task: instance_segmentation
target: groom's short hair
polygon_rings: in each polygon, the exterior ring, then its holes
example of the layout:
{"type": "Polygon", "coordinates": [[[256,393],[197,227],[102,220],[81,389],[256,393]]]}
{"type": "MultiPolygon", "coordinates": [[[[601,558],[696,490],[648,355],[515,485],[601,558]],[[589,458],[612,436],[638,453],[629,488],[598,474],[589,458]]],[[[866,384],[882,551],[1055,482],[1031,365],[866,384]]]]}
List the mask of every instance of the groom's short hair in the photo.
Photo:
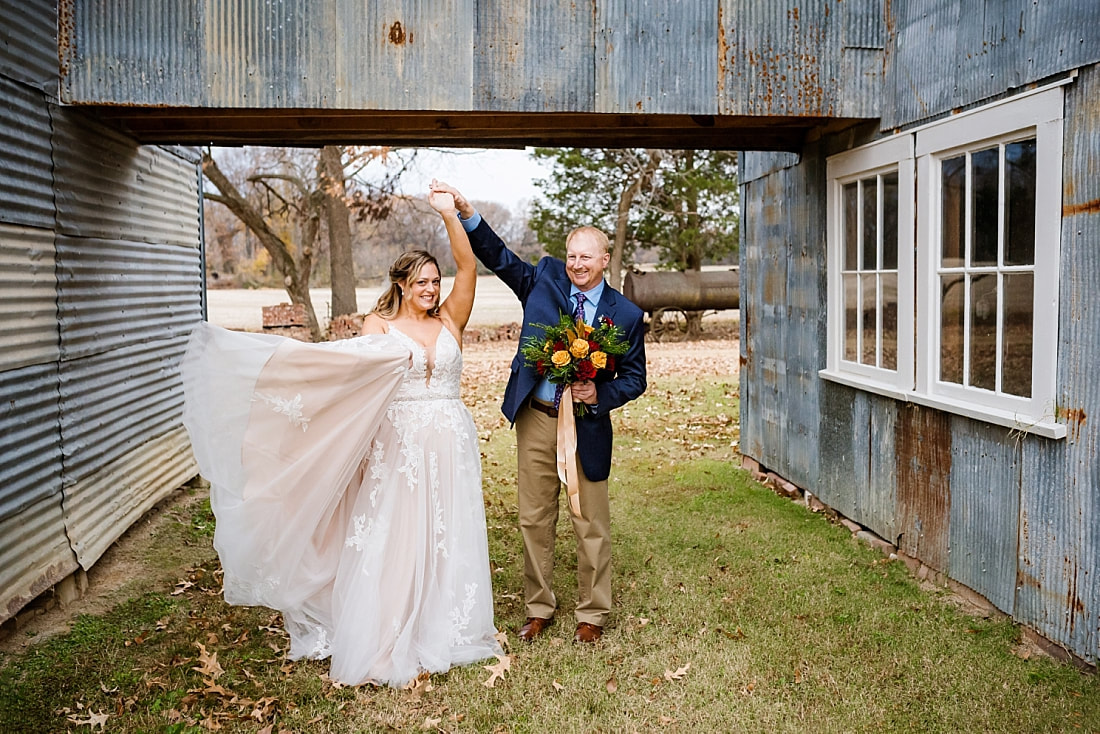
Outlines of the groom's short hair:
{"type": "Polygon", "coordinates": [[[579,234],[588,234],[595,238],[600,248],[602,253],[608,253],[610,250],[610,244],[608,236],[601,229],[588,225],[584,225],[576,228],[569,233],[565,243],[567,248],[574,237],[579,234]]]}

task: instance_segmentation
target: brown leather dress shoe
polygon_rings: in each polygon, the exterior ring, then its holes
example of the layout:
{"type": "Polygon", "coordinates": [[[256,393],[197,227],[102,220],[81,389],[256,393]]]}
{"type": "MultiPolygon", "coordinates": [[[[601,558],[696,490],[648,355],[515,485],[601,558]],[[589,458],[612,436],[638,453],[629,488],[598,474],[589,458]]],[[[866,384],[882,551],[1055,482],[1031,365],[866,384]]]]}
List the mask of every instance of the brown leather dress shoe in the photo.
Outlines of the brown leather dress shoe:
{"type": "Polygon", "coordinates": [[[573,641],[576,643],[587,643],[589,644],[597,642],[602,636],[602,627],[590,623],[582,622],[577,625],[573,641]]]}
{"type": "Polygon", "coordinates": [[[529,617],[518,632],[519,639],[525,642],[531,642],[553,623],[553,618],[545,618],[529,617]]]}

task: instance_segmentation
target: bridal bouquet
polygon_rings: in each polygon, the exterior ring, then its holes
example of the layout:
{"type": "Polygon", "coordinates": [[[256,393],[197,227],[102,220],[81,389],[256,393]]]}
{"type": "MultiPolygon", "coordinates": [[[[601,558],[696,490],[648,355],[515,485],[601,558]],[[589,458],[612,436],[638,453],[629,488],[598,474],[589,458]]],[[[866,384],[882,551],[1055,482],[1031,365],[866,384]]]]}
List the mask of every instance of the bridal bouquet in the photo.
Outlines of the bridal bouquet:
{"type": "MultiPolygon", "coordinates": [[[[601,317],[595,326],[589,325],[580,320],[574,321],[571,316],[563,314],[556,325],[533,324],[545,330],[543,338],[531,336],[521,345],[521,352],[527,365],[535,368],[539,375],[547,378],[551,384],[569,386],[576,382],[594,379],[601,370],[613,372],[615,368],[615,358],[628,352],[629,344],[623,339],[621,329],[606,317],[601,317]]],[[[575,403],[575,415],[585,415],[588,407],[583,403],[575,403]]]]}

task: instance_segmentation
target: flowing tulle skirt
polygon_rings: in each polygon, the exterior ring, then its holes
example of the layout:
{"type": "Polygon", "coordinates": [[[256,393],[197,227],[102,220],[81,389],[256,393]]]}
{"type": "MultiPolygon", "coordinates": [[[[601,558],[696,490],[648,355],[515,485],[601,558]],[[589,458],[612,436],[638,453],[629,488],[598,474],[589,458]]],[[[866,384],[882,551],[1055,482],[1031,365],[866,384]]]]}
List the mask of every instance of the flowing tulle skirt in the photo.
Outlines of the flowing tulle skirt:
{"type": "Polygon", "coordinates": [[[438,672],[497,654],[476,428],[462,401],[408,389],[410,354],[407,344],[387,334],[330,343],[309,344],[273,336],[237,333],[204,324],[195,330],[181,366],[185,396],[184,419],[202,475],[211,482],[211,502],[217,521],[214,543],[223,564],[225,599],[232,604],[269,606],[280,611],[291,640],[290,658],[331,658],[331,678],[349,684],[371,681],[403,686],[422,671],[438,672]]]}

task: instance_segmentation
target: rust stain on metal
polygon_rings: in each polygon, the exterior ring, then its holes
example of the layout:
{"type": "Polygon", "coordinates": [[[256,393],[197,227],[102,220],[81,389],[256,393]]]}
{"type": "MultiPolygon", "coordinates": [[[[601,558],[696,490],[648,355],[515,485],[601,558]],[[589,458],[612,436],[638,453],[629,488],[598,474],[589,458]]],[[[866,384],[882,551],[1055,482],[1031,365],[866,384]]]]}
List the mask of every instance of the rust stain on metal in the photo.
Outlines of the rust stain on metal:
{"type": "Polygon", "coordinates": [[[950,505],[951,438],[949,413],[910,404],[899,409],[895,428],[898,517],[899,536],[897,545],[902,551],[941,572],[947,572],[950,505]]]}
{"type": "Polygon", "coordinates": [[[388,36],[390,43],[396,46],[400,46],[405,44],[407,39],[409,43],[412,43],[411,34],[409,34],[407,38],[405,30],[400,21],[395,21],[390,27],[388,36]]]}
{"type": "Polygon", "coordinates": [[[1087,420],[1087,415],[1083,408],[1058,408],[1056,412],[1056,417],[1065,419],[1069,427],[1071,436],[1075,440],[1079,438],[1081,430],[1087,420]]]}
{"type": "Polygon", "coordinates": [[[1094,199],[1090,201],[1077,204],[1068,204],[1063,206],[1062,213],[1063,217],[1086,213],[1095,213],[1100,212],[1100,199],[1094,199]]]}

